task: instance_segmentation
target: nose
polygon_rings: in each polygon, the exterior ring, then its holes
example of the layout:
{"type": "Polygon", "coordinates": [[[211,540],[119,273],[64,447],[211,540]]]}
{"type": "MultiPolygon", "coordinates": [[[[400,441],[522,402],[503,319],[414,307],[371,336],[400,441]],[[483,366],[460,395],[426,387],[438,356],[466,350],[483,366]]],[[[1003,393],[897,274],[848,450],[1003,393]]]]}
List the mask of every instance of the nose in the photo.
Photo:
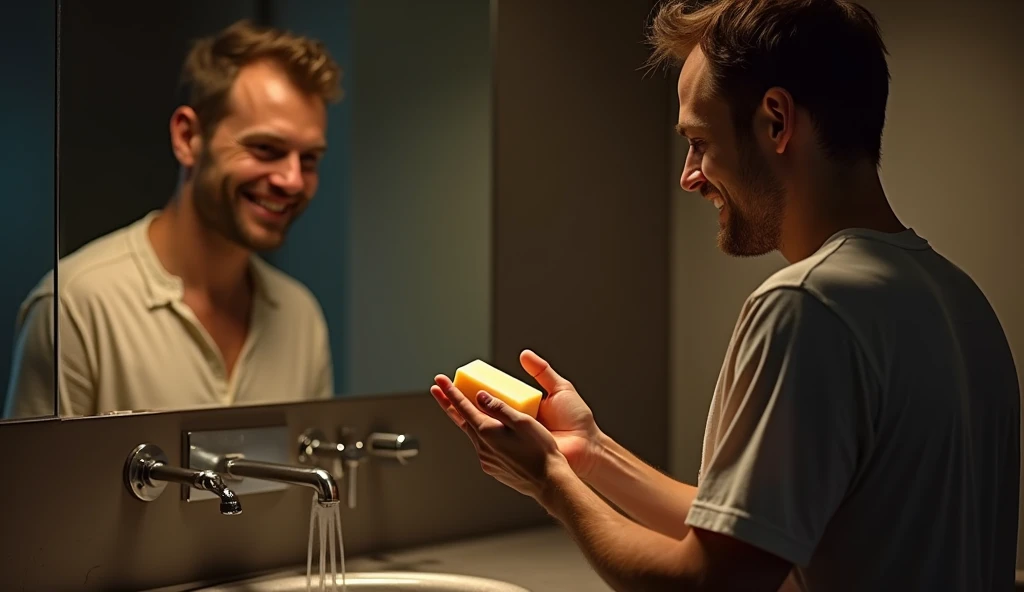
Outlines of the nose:
{"type": "Polygon", "coordinates": [[[683,190],[689,192],[694,192],[699,191],[702,185],[708,182],[702,171],[700,157],[692,147],[688,152],[680,180],[680,185],[683,190]]]}
{"type": "Polygon", "coordinates": [[[279,161],[278,168],[271,174],[269,179],[271,184],[289,196],[298,194],[303,191],[305,184],[302,172],[300,158],[298,154],[293,152],[288,154],[287,156],[279,161]]]}

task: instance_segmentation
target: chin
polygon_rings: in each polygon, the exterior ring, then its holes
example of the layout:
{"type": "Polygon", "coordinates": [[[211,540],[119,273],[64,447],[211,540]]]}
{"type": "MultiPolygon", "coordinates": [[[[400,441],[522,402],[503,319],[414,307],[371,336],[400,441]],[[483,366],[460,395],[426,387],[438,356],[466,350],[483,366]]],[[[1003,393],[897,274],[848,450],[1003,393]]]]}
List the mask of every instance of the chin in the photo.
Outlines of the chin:
{"type": "Polygon", "coordinates": [[[256,252],[266,252],[275,250],[281,247],[285,241],[288,226],[278,227],[269,227],[243,214],[236,218],[237,240],[248,250],[256,252]]]}
{"type": "Polygon", "coordinates": [[[717,241],[719,249],[726,254],[735,257],[756,257],[768,254],[778,249],[762,237],[752,236],[748,235],[742,238],[738,237],[735,229],[727,228],[721,228],[717,237],[717,241]]]}
{"type": "Polygon", "coordinates": [[[261,253],[271,252],[280,248],[284,243],[284,235],[260,236],[253,236],[251,235],[246,237],[246,245],[249,250],[261,253]]]}

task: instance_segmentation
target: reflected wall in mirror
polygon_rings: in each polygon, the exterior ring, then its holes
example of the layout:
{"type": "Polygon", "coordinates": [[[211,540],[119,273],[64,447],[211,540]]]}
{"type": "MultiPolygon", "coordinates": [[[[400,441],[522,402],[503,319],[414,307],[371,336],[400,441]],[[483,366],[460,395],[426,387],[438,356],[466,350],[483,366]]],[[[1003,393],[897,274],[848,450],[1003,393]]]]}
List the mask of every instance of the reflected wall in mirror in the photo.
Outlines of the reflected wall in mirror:
{"type": "Polygon", "coordinates": [[[52,416],[55,410],[53,348],[53,291],[39,281],[53,267],[56,253],[54,164],[55,160],[56,10],[53,2],[15,2],[5,6],[4,17],[0,23],[0,73],[3,89],[0,93],[0,127],[4,132],[4,141],[0,147],[4,187],[4,210],[6,226],[0,234],[3,281],[0,287],[0,377],[3,387],[0,391],[0,419],[22,419],[52,416]]]}
{"type": "Polygon", "coordinates": [[[132,2],[105,0],[77,0],[64,3],[62,78],[60,303],[61,416],[285,402],[358,394],[425,391],[435,374],[490,354],[491,78],[490,3],[486,0],[450,0],[443,3],[361,0],[132,2]]]}

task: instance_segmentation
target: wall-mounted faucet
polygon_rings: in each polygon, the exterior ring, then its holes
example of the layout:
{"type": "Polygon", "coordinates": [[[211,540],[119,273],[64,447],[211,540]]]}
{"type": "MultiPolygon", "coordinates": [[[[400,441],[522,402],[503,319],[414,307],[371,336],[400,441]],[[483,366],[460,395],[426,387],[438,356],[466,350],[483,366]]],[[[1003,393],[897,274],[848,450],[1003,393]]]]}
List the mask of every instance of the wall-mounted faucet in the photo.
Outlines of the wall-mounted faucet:
{"type": "Polygon", "coordinates": [[[349,508],[356,508],[357,477],[359,465],[369,456],[394,459],[403,465],[419,453],[419,444],[417,439],[412,435],[374,432],[367,437],[365,443],[352,437],[350,429],[342,428],[340,442],[333,442],[327,439],[323,431],[315,428],[309,428],[300,436],[298,457],[300,462],[315,463],[317,459],[328,459],[335,462],[334,472],[341,478],[346,478],[347,504],[349,508]]]}
{"type": "MultiPolygon", "coordinates": [[[[328,506],[341,502],[337,483],[329,471],[315,467],[289,465],[291,448],[288,443],[287,428],[283,426],[268,427],[192,432],[187,433],[189,457],[189,466],[193,469],[213,471],[220,474],[240,495],[278,490],[288,485],[297,485],[314,489],[317,494],[317,500],[321,505],[328,506]]],[[[202,495],[196,494],[194,499],[202,499],[202,495]]]]}
{"type": "Polygon", "coordinates": [[[236,515],[242,513],[241,504],[234,492],[226,486],[221,476],[210,470],[185,469],[171,465],[162,449],[152,444],[141,444],[134,449],[126,461],[123,474],[126,486],[135,497],[143,501],[153,501],[162,494],[168,482],[180,483],[188,487],[211,492],[220,497],[220,512],[225,515],[236,515]]]}
{"type": "Polygon", "coordinates": [[[228,476],[236,478],[248,478],[273,481],[281,483],[310,487],[316,491],[318,503],[323,506],[331,506],[340,502],[340,498],[337,484],[333,477],[328,471],[317,468],[298,467],[282,464],[258,461],[241,458],[229,458],[224,464],[224,471],[228,476]]]}

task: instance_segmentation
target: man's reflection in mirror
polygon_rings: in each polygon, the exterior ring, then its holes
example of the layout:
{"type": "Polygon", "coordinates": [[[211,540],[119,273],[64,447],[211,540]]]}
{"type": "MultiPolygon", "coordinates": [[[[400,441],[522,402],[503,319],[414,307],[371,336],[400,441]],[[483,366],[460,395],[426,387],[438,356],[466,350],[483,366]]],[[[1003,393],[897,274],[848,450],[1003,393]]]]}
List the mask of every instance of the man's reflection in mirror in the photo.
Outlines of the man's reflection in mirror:
{"type": "MultiPolygon", "coordinates": [[[[198,40],[187,55],[182,70],[183,101],[170,117],[170,145],[180,167],[178,186],[166,207],[82,247],[59,262],[59,355],[61,362],[59,408],[61,415],[89,415],[121,410],[162,409],[327,398],[333,394],[333,375],[326,323],[318,302],[306,287],[255,256],[278,248],[317,190],[319,163],[326,147],[327,104],[340,99],[340,69],[318,41],[241,21],[212,37],[198,40]]],[[[11,416],[30,414],[54,393],[38,387],[33,356],[46,350],[54,298],[52,273],[28,296],[19,315],[18,346],[8,400],[11,416]]]]}

